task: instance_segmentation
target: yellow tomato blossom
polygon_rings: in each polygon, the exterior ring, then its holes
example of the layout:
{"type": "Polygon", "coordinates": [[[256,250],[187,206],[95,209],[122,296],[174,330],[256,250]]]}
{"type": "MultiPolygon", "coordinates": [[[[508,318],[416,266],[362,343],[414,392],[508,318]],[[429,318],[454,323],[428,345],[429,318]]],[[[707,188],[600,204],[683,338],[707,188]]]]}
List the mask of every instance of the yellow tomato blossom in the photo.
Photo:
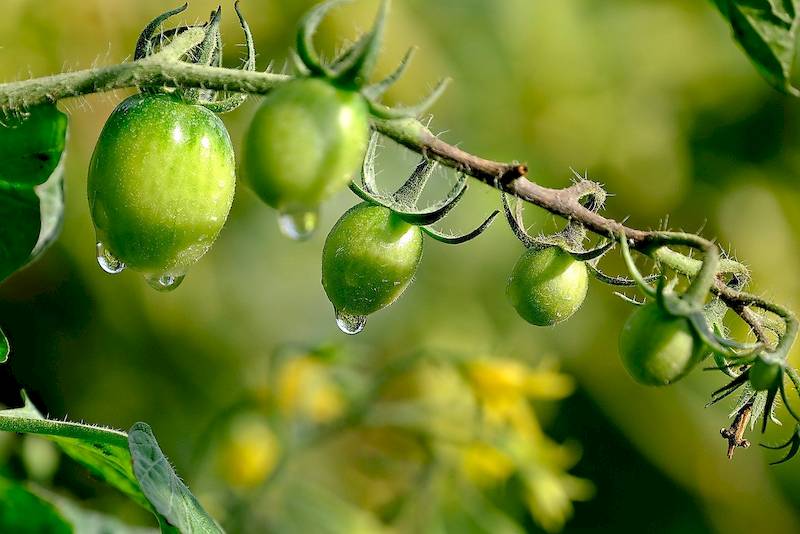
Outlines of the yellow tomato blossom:
{"type": "Polygon", "coordinates": [[[220,475],[227,483],[236,488],[249,489],[259,485],[271,474],[278,460],[280,453],[280,446],[276,437],[265,419],[259,414],[244,414],[236,417],[231,423],[218,449],[216,466],[220,475]]]}
{"type": "Polygon", "coordinates": [[[329,367],[324,363],[310,356],[300,356],[288,360],[280,369],[277,381],[275,395],[279,408],[286,414],[296,414],[306,417],[316,423],[324,423],[335,419],[343,413],[345,407],[345,403],[341,393],[329,374],[329,367]]]}

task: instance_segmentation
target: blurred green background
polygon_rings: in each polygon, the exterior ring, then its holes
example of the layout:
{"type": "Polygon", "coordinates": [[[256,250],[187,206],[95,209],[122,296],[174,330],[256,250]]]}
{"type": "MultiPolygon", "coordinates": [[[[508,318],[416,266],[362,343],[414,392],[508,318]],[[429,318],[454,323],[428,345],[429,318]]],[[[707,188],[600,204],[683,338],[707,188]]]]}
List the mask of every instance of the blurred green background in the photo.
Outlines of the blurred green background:
{"type": "MultiPolygon", "coordinates": [[[[770,453],[755,446],[728,460],[719,434],[736,399],[705,409],[710,391],[723,384],[722,374],[698,372],[670,389],[645,389],[628,378],[617,359],[617,334],[631,307],[595,282],[584,307],[566,324],[547,329],[532,328],[516,316],[504,297],[505,279],[523,248],[499,221],[480,239],[455,248],[429,241],[416,282],[394,306],[371,317],[364,333],[351,339],[338,331],[321,285],[319,260],[326,231],[356,197],[346,191],[325,206],[319,233],[300,245],[279,235],[275,214],[241,185],[228,222],[215,246],[173,294],[156,294],[135,272],[109,277],[97,267],[85,192],[87,164],[103,123],[126,92],[68,100],[60,105],[71,118],[67,163],[67,210],[62,239],[39,261],[0,286],[0,322],[15,348],[9,363],[0,369],[0,402],[16,407],[23,386],[46,414],[127,428],[137,420],[148,421],[177,470],[210,510],[231,532],[512,532],[560,529],[570,510],[569,499],[592,498],[577,504],[563,531],[712,532],[757,530],[800,532],[800,460],[769,468],[770,453]],[[321,427],[335,426],[388,371],[390,376],[353,424],[315,441],[321,427]],[[405,370],[393,367],[419,355],[405,370]]],[[[390,102],[412,103],[446,75],[456,81],[434,109],[433,131],[487,158],[528,161],[533,179],[549,187],[569,184],[571,167],[605,184],[612,194],[606,213],[643,229],[667,225],[712,236],[753,269],[755,291],[800,310],[800,250],[795,228],[800,222],[798,103],[771,90],[730,38],[728,28],[711,3],[692,0],[395,0],[379,71],[388,74],[410,44],[421,49],[407,76],[387,95],[390,102]]],[[[0,28],[0,79],[7,81],[129,59],[139,30],[169,5],[157,0],[4,0],[0,28]]],[[[9,474],[29,477],[134,523],[149,524],[149,518],[73,464],[25,440],[0,435],[0,460],[9,474]]],[[[284,65],[298,18],[312,1],[242,0],[259,52],[259,68],[284,65]]],[[[318,43],[330,54],[370,24],[377,2],[360,0],[338,10],[323,25],[318,43]]],[[[456,230],[471,227],[500,202],[496,191],[477,184],[444,224],[456,230]]],[[[387,143],[379,179],[389,188],[404,179],[417,157],[387,143]]],[[[226,65],[239,66],[242,38],[231,5],[225,5],[226,65]]],[[[238,148],[257,104],[255,99],[224,119],[238,148]]],[[[525,216],[534,229],[556,229],[554,217],[529,207],[525,216]]],[[[185,20],[204,19],[216,4],[213,0],[193,0],[185,20]]],[[[750,433],[753,443],[782,441],[791,428],[773,428],[764,437],[750,433]]],[[[431,195],[445,190],[456,176],[442,170],[431,195]]]]}

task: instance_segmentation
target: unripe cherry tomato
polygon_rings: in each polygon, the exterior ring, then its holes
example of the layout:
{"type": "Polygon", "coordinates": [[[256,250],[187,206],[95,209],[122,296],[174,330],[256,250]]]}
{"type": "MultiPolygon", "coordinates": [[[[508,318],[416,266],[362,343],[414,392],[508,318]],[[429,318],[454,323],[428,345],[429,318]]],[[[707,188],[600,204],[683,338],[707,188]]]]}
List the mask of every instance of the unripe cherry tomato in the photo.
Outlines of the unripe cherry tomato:
{"type": "Polygon", "coordinates": [[[521,317],[533,325],[542,326],[554,325],[567,319],[574,314],[584,301],[588,286],[588,275],[586,266],[561,248],[553,246],[543,249],[530,249],[518,260],[509,279],[506,292],[508,298],[521,317]]]}
{"type": "Polygon", "coordinates": [[[364,98],[356,92],[339,89],[323,79],[305,78],[285,83],[267,95],[252,122],[244,143],[244,173],[250,186],[267,204],[284,212],[312,211],[324,200],[346,186],[361,163],[365,153],[369,134],[368,109],[364,98]]]}
{"type": "Polygon", "coordinates": [[[233,199],[235,186],[235,161],[231,140],[221,120],[204,107],[184,103],[170,95],[135,95],[122,102],[111,115],[101,134],[93,155],[89,172],[88,195],[91,213],[99,238],[112,256],[128,266],[151,276],[182,276],[188,268],[207,252],[225,223],[233,199]]]}
{"type": "Polygon", "coordinates": [[[352,208],[341,217],[329,234],[324,246],[322,261],[322,284],[337,313],[353,316],[366,316],[391,304],[400,296],[412,280],[422,255],[423,237],[420,229],[405,222],[384,207],[363,203],[352,208]]]}
{"type": "Polygon", "coordinates": [[[686,375],[707,354],[707,349],[695,332],[686,318],[670,315],[656,303],[652,302],[644,305],[635,310],[626,322],[620,335],[619,348],[623,365],[633,379],[644,385],[661,386],[671,384],[686,375]]]}
{"type": "Polygon", "coordinates": [[[782,367],[776,362],[769,362],[760,357],[754,362],[749,371],[749,380],[750,384],[755,391],[764,391],[774,387],[782,375],[782,367]]]}

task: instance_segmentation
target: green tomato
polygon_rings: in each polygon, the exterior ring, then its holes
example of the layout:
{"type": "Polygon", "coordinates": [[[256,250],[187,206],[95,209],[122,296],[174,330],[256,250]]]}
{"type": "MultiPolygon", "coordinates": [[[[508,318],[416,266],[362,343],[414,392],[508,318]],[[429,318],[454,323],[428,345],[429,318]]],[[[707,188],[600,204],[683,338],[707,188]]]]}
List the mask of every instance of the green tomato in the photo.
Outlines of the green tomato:
{"type": "Polygon", "coordinates": [[[777,384],[782,375],[782,368],[780,363],[768,361],[760,357],[758,357],[750,368],[749,373],[749,380],[750,384],[755,391],[763,391],[768,390],[777,384]]]}
{"type": "Polygon", "coordinates": [[[708,353],[707,349],[695,332],[687,318],[670,315],[654,302],[641,306],[629,317],[622,330],[619,341],[619,348],[623,365],[632,378],[643,385],[663,386],[671,384],[686,375],[708,353]]]}
{"type": "Polygon", "coordinates": [[[346,316],[362,318],[391,304],[399,297],[411,282],[421,259],[423,243],[422,233],[418,227],[407,224],[385,207],[362,203],[351,209],[343,215],[332,229],[324,245],[322,261],[322,284],[339,317],[346,316]]]}
{"type": "Polygon", "coordinates": [[[292,81],[278,87],[267,95],[252,122],[244,143],[244,173],[251,188],[269,205],[283,212],[298,213],[315,210],[321,202],[346,186],[361,163],[365,153],[369,134],[368,109],[364,98],[356,92],[339,89],[322,79],[307,78],[292,81]]]}
{"type": "Polygon", "coordinates": [[[211,246],[225,223],[233,199],[235,186],[235,164],[233,147],[227,131],[219,118],[204,107],[184,103],[170,95],[135,95],[122,102],[111,115],[101,134],[92,158],[88,181],[88,196],[92,218],[98,234],[98,240],[106,250],[97,259],[114,268],[112,259],[145,273],[150,281],[159,281],[165,290],[180,280],[189,266],[201,258],[211,246]]]}
{"type": "Polygon", "coordinates": [[[575,313],[584,301],[588,287],[588,274],[586,266],[561,248],[553,246],[543,249],[530,249],[518,260],[509,279],[506,292],[508,298],[521,317],[531,324],[539,326],[551,326],[566,320],[575,313]]]}

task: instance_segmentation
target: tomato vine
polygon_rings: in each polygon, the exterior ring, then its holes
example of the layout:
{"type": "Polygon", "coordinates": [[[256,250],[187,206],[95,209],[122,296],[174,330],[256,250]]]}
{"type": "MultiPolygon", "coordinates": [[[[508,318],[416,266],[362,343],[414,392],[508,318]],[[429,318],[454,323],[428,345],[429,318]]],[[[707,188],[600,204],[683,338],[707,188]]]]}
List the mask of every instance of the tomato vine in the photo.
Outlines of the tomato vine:
{"type": "MultiPolygon", "coordinates": [[[[156,32],[164,22],[186,8],[169,11],[148,25],[136,45],[135,61],[0,85],[0,107],[8,123],[34,117],[63,99],[122,88],[139,87],[144,98],[167,99],[154,93],[170,94],[184,105],[201,105],[217,112],[229,111],[243,102],[247,95],[268,95],[267,106],[284,98],[317,117],[324,113],[307,107],[324,93],[354,116],[369,115],[369,120],[356,121],[359,132],[341,131],[324,149],[340,153],[334,164],[327,160],[307,173],[302,187],[274,171],[286,166],[281,158],[297,158],[290,151],[246,156],[248,181],[267,203],[291,215],[297,236],[303,236],[315,222],[305,215],[350,179],[353,163],[361,160],[366,149],[363,186],[350,186],[367,204],[345,215],[330,237],[338,251],[347,246],[365,225],[380,225],[381,238],[390,241],[398,235],[414,235],[415,245],[388,288],[375,302],[351,302],[358,291],[333,281],[343,264],[323,270],[325,288],[353,334],[364,327],[362,317],[393,302],[412,278],[420,257],[422,231],[441,241],[456,243],[479,235],[494,217],[466,236],[446,236],[426,228],[460,198],[464,183],[434,212],[417,211],[412,202],[433,163],[444,165],[499,190],[510,226],[530,251],[511,279],[510,298],[521,315],[533,324],[551,324],[569,317],[583,300],[587,272],[615,288],[637,286],[651,302],[635,312],[622,335],[621,350],[627,368],[638,381],[650,384],[673,383],[708,355],[713,355],[716,367],[730,376],[730,383],[713,394],[713,403],[743,388],[733,431],[722,432],[724,437],[735,436],[734,447],[746,442],[741,437],[743,425],[760,418],[765,429],[779,394],[799,424],[800,418],[787,401],[785,379],[800,392],[800,376],[786,361],[798,332],[798,320],[789,309],[746,291],[750,274],[742,263],[720,255],[717,244],[693,234],[639,230],[599,214],[607,195],[601,185],[580,176],[568,188],[547,188],[528,178],[528,167],[518,162],[495,162],[467,152],[440,139],[418,118],[444,90],[446,80],[417,106],[392,109],[379,102],[384,91],[402,74],[412,54],[408,53],[395,74],[372,86],[366,81],[378,53],[389,1],[383,2],[374,28],[331,63],[323,63],[313,45],[313,35],[324,14],[338,2],[334,0],[312,10],[302,22],[297,39],[298,76],[255,71],[253,43],[244,17],[239,16],[247,38],[249,54],[243,70],[220,66],[219,9],[207,23],[156,32]],[[423,156],[421,165],[403,190],[391,196],[381,195],[372,186],[371,167],[376,145],[367,148],[368,128],[423,156]],[[566,219],[568,225],[558,234],[535,239],[524,231],[519,211],[512,210],[506,194],[566,219]],[[723,322],[728,310],[742,318],[756,338],[756,343],[741,343],[727,338],[723,322]],[[565,295],[555,278],[539,280],[535,272],[559,267],[576,270],[580,287],[565,295]],[[620,248],[629,270],[629,277],[606,275],[597,264],[614,247],[620,248]],[[631,251],[656,261],[657,273],[649,278],[640,274],[630,256],[631,251]],[[347,231],[349,220],[369,211],[371,215],[347,231]],[[593,249],[584,250],[589,231],[599,238],[593,249]],[[678,250],[687,247],[702,253],[701,261],[678,250]],[[335,168],[336,183],[327,182],[329,168],[335,168]],[[525,300],[536,294],[543,302],[525,300]]],[[[103,259],[139,264],[164,285],[164,276],[179,277],[196,258],[168,244],[156,259],[135,251],[102,253],[103,259]]],[[[373,236],[363,236],[351,252],[354,258],[377,254],[362,247],[373,236]]],[[[258,126],[249,143],[274,145],[276,139],[260,132],[258,126]]],[[[199,238],[204,254],[219,229],[214,225],[199,238]]],[[[788,443],[790,457],[800,448],[800,434],[796,431],[788,443]]],[[[5,338],[0,335],[0,357],[7,351],[5,338]]],[[[271,108],[264,107],[268,122],[276,121],[271,108]]],[[[368,264],[361,281],[367,284],[371,272],[368,264]]],[[[314,126],[330,133],[330,123],[314,126]]],[[[113,197],[109,202],[128,203],[128,199],[113,197]]],[[[360,269],[355,260],[346,269],[360,269]]],[[[228,211],[215,215],[224,221],[228,211]]],[[[307,139],[313,128],[299,136],[307,139]]],[[[335,107],[332,116],[342,111],[335,107]]]]}

